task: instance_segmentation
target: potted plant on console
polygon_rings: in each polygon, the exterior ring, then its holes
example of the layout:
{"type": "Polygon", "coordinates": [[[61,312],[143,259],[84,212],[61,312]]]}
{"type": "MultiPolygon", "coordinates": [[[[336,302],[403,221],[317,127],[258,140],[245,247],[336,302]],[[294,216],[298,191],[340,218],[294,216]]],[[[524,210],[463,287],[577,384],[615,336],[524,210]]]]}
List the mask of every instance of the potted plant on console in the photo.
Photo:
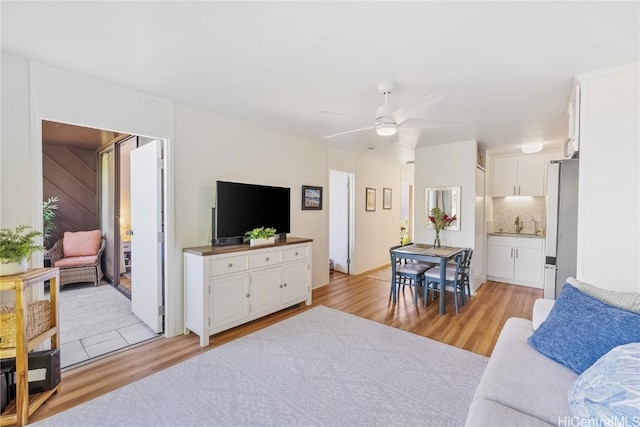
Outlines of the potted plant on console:
{"type": "Polygon", "coordinates": [[[30,226],[20,225],[14,229],[6,228],[0,229],[0,276],[17,274],[27,270],[27,261],[33,252],[44,250],[44,247],[33,242],[35,238],[44,236],[42,232],[34,230],[30,226]]]}
{"type": "Polygon", "coordinates": [[[272,228],[259,227],[245,233],[245,241],[249,239],[250,246],[267,245],[275,243],[275,239],[276,229],[272,228]]]}

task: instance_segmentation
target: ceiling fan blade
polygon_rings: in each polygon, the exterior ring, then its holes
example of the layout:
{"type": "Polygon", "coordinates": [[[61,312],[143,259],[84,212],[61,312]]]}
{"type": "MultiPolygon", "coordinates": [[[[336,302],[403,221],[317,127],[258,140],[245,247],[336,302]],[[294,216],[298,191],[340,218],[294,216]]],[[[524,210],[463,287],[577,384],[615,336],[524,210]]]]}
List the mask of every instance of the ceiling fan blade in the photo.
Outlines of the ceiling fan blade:
{"type": "Polygon", "coordinates": [[[370,122],[371,120],[370,118],[366,118],[350,114],[345,113],[335,112],[324,110],[320,110],[320,113],[334,115],[355,119],[362,120],[360,121],[370,122]]]}
{"type": "Polygon", "coordinates": [[[436,128],[457,127],[462,126],[467,123],[463,121],[451,120],[429,119],[409,118],[401,123],[399,126],[402,129],[409,129],[432,128],[436,128]]]}
{"type": "Polygon", "coordinates": [[[434,104],[444,99],[443,95],[432,93],[421,98],[411,104],[398,109],[391,113],[391,117],[399,124],[410,118],[414,117],[421,114],[425,110],[434,104]]]}
{"type": "Polygon", "coordinates": [[[370,127],[360,128],[338,133],[322,137],[324,139],[330,138],[334,137],[351,133],[359,132],[361,131],[374,129],[376,127],[374,126],[368,126],[370,127]]]}

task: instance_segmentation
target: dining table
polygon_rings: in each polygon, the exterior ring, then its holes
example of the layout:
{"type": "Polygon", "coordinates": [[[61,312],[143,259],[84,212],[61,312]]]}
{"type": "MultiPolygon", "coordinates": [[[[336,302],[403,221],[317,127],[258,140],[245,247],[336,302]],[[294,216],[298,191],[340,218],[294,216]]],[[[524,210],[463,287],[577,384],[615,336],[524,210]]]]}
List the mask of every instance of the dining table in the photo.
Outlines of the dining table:
{"type": "MultiPolygon", "coordinates": [[[[398,258],[410,259],[420,262],[436,263],[440,265],[439,304],[439,314],[445,314],[446,265],[448,261],[453,260],[456,255],[462,252],[466,248],[447,246],[434,247],[434,245],[415,243],[392,249],[392,253],[398,258]]],[[[396,303],[396,264],[392,262],[393,303],[396,303]]],[[[424,285],[427,286],[426,282],[424,285]]]]}

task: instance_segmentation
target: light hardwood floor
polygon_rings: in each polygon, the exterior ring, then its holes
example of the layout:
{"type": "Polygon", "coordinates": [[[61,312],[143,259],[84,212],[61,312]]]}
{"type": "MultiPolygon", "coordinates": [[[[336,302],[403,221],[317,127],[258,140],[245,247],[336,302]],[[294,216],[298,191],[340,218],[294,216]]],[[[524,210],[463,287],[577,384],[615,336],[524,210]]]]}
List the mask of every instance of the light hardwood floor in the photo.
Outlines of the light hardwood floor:
{"type": "MultiPolygon", "coordinates": [[[[313,306],[322,305],[333,308],[461,348],[483,355],[490,356],[502,326],[509,317],[519,317],[530,318],[534,300],[542,297],[542,290],[493,282],[484,283],[472,299],[456,316],[451,293],[447,295],[447,314],[439,316],[437,301],[428,300],[428,306],[424,308],[420,297],[418,306],[414,306],[412,290],[408,287],[402,292],[396,306],[392,304],[389,295],[389,282],[370,278],[367,273],[355,276],[332,273],[330,285],[313,290],[313,306]]],[[[159,339],[64,373],[59,393],[51,398],[29,420],[37,421],[87,401],[194,356],[300,313],[311,308],[304,305],[284,310],[213,336],[207,348],[200,348],[198,337],[194,334],[166,339],[159,339]]]]}

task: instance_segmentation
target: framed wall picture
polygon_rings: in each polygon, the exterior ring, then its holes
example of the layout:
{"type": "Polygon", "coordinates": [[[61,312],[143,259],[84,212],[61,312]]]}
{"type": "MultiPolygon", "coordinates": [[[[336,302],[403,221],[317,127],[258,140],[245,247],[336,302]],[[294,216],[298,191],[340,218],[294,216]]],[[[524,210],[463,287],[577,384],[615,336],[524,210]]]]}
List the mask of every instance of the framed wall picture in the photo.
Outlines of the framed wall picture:
{"type": "Polygon", "coordinates": [[[388,188],[383,188],[383,209],[391,209],[392,207],[392,189],[388,188]]]}
{"type": "Polygon", "coordinates": [[[323,188],[316,186],[310,186],[302,185],[302,210],[322,210],[322,192],[323,188]]]}
{"type": "Polygon", "coordinates": [[[376,190],[373,188],[368,188],[367,186],[366,191],[366,211],[375,211],[376,201],[376,190]]]}

